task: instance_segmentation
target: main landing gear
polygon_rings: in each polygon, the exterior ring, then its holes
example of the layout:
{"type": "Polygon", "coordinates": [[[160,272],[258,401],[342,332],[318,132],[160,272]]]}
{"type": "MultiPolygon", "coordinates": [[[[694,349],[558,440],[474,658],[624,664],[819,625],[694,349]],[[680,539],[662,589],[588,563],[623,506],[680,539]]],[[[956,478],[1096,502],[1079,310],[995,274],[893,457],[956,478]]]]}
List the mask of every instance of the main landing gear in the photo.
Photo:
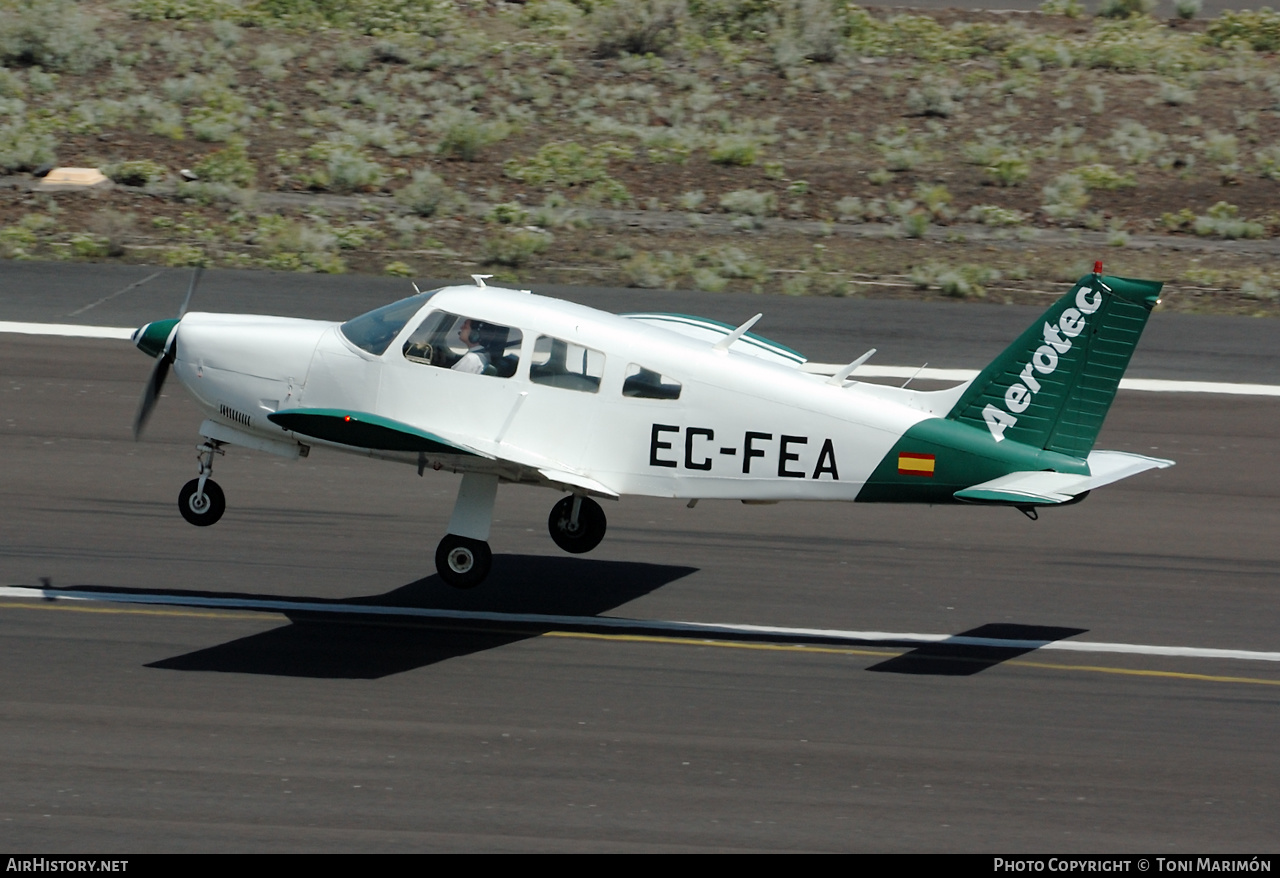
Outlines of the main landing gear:
{"type": "Polygon", "coordinates": [[[564,551],[575,554],[587,553],[599,545],[605,534],[607,526],[606,516],[599,504],[590,498],[575,494],[562,499],[553,506],[548,521],[548,527],[552,540],[564,551]]]}
{"type": "Polygon", "coordinates": [[[457,588],[468,589],[479,585],[487,576],[491,568],[492,554],[487,542],[498,485],[498,475],[467,473],[463,477],[447,533],[438,546],[435,557],[438,574],[448,584],[457,588]]]}
{"type": "MultiPolygon", "coordinates": [[[[447,533],[438,545],[435,558],[438,575],[449,585],[463,589],[476,587],[488,576],[492,562],[492,553],[487,542],[490,530],[498,483],[497,475],[466,473],[463,477],[447,533]]],[[[580,495],[571,495],[554,504],[549,517],[548,526],[552,539],[561,549],[574,554],[588,553],[600,543],[606,532],[606,517],[598,502],[580,495]]]]}
{"type": "Polygon", "coordinates": [[[213,455],[225,453],[220,448],[222,443],[208,439],[204,444],[198,447],[199,455],[199,476],[185,484],[179,493],[178,504],[180,512],[185,520],[193,525],[203,527],[216,523],[224,514],[226,506],[224,493],[218,484],[211,479],[213,455]]]}

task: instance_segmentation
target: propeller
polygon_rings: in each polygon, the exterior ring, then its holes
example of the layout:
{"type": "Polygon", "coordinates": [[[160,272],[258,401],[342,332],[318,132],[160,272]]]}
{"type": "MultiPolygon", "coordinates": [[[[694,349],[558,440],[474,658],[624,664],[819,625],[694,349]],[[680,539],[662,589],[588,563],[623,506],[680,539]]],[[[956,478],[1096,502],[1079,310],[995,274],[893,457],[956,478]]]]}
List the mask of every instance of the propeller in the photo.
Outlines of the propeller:
{"type": "Polygon", "coordinates": [[[143,350],[150,353],[154,351],[156,362],[149,376],[133,422],[133,434],[135,441],[139,439],[152,413],[176,355],[178,327],[187,310],[196,286],[203,271],[203,267],[196,267],[193,272],[185,298],[176,319],[157,321],[144,326],[134,334],[134,342],[143,350]],[[157,344],[163,339],[162,346],[157,344]]]}

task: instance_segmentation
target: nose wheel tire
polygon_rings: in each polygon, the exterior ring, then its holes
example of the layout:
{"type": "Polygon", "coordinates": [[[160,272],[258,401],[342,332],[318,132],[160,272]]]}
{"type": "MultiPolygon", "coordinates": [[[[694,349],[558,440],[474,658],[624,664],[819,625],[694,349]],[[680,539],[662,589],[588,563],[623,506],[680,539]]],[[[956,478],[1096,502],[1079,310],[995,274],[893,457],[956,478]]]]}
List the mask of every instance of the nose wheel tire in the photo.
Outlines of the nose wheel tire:
{"type": "Polygon", "coordinates": [[[468,589],[479,585],[487,576],[491,568],[492,560],[492,553],[486,542],[447,533],[438,546],[435,557],[438,574],[448,584],[459,589],[468,589]]]}
{"type": "Polygon", "coordinates": [[[590,498],[581,496],[576,526],[572,525],[572,514],[575,497],[568,496],[556,503],[551,510],[548,522],[548,526],[551,537],[558,547],[567,552],[574,554],[588,553],[601,542],[606,532],[607,520],[604,512],[600,505],[590,498]]]}
{"type": "Polygon", "coordinates": [[[200,479],[193,479],[184,485],[179,494],[178,505],[183,518],[192,525],[203,527],[216,523],[222,516],[226,509],[225,497],[219,485],[211,479],[206,479],[203,493],[198,493],[200,479]]]}

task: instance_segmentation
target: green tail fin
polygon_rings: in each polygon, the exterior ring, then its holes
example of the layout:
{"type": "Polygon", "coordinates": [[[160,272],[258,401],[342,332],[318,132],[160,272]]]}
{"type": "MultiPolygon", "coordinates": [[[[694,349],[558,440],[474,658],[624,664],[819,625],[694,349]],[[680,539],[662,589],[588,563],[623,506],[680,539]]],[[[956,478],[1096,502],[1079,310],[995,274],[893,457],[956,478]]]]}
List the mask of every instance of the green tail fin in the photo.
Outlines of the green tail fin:
{"type": "Polygon", "coordinates": [[[1157,301],[1163,283],[1091,274],[1085,277],[980,373],[946,417],[988,430],[997,442],[1008,439],[1037,448],[1085,458],[1091,450],[1149,316],[1157,301]]]}

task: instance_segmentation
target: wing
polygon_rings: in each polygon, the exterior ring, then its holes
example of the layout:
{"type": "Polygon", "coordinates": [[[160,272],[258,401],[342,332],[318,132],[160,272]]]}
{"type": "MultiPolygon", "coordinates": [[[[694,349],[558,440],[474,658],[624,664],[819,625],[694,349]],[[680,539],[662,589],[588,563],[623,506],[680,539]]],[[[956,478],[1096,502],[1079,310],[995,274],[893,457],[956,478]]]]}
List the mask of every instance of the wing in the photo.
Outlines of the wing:
{"type": "Polygon", "coordinates": [[[269,420],[296,435],[352,447],[381,451],[418,452],[435,455],[453,455],[476,458],[478,465],[481,460],[509,463],[539,475],[533,481],[543,481],[566,490],[583,490],[605,497],[618,498],[618,492],[583,473],[569,470],[557,463],[532,456],[517,448],[495,445],[492,452],[482,447],[370,413],[333,409],[311,409],[299,408],[267,415],[269,420]]]}
{"type": "MultiPolygon", "coordinates": [[[[680,314],[656,313],[627,313],[620,316],[682,335],[715,344],[735,333],[735,327],[709,319],[680,314]]],[[[748,332],[733,341],[729,347],[732,351],[793,367],[799,367],[807,361],[804,355],[770,339],[748,332]]]]}
{"type": "Polygon", "coordinates": [[[298,408],[269,414],[268,420],[298,435],[354,447],[385,451],[424,452],[434,454],[451,454],[494,459],[493,455],[404,423],[369,413],[334,409],[314,409],[298,408]]]}

